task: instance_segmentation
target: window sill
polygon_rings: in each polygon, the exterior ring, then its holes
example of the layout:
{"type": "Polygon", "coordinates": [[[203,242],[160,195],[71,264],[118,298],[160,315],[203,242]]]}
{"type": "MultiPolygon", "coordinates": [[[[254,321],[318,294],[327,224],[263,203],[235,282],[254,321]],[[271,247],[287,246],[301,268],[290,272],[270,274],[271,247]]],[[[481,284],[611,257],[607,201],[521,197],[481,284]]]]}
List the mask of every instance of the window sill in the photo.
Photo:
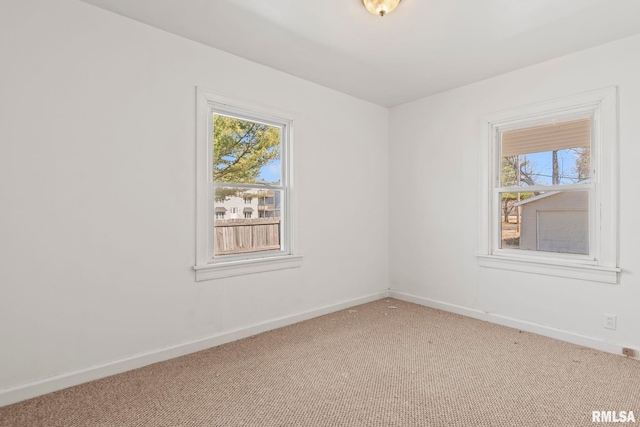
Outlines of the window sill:
{"type": "Polygon", "coordinates": [[[230,277],[294,268],[300,267],[303,259],[303,255],[288,255],[284,256],[232,261],[213,264],[197,265],[192,268],[195,270],[195,280],[198,281],[212,280],[230,277]]]}
{"type": "Polygon", "coordinates": [[[479,265],[482,267],[499,269],[560,277],[570,278],[614,284],[618,284],[618,273],[622,270],[617,267],[607,267],[536,259],[526,258],[515,258],[503,256],[478,254],[479,265]]]}

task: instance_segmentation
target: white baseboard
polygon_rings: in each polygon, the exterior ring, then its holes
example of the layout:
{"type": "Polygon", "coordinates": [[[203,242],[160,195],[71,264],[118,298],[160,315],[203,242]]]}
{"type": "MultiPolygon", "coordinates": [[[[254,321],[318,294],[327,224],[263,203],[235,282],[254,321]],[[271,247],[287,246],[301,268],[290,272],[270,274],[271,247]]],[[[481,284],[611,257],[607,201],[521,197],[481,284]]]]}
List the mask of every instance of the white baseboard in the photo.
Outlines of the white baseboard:
{"type": "Polygon", "coordinates": [[[623,345],[606,341],[572,332],[558,329],[510,317],[452,304],[404,293],[393,291],[389,291],[389,297],[445,311],[450,312],[520,330],[591,348],[618,355],[622,355],[622,351],[623,345]]]}
{"type": "Polygon", "coordinates": [[[263,322],[252,326],[223,333],[135,355],[83,369],[65,373],[28,383],[7,388],[0,390],[0,407],[80,384],[142,367],[192,353],[285,326],[383,298],[389,296],[388,290],[378,293],[322,307],[312,310],[263,322]]]}
{"type": "Polygon", "coordinates": [[[185,355],[275,329],[365,303],[388,297],[413,303],[533,333],[618,355],[622,354],[622,345],[526,321],[404,293],[389,290],[292,315],[274,319],[247,327],[199,339],[176,345],[135,355],[83,369],[46,378],[25,384],[11,387],[0,390],[0,407],[87,382],[124,372],[185,355]]]}

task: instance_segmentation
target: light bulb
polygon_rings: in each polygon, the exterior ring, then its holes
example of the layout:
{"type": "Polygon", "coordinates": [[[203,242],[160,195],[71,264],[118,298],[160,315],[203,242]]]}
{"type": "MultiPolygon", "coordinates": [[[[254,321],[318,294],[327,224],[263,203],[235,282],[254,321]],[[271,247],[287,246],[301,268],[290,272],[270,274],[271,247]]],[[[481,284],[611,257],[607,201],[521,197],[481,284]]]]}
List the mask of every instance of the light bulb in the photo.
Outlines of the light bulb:
{"type": "Polygon", "coordinates": [[[361,0],[366,9],[373,14],[383,16],[393,11],[397,7],[401,0],[361,0]]]}

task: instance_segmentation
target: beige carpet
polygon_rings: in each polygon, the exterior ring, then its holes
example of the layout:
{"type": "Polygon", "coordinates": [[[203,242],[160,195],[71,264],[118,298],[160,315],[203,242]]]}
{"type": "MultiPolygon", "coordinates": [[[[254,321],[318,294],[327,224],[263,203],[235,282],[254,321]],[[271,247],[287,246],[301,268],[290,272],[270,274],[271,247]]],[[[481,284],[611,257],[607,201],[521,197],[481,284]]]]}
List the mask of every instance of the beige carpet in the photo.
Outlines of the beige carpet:
{"type": "Polygon", "coordinates": [[[189,426],[594,426],[591,411],[632,411],[640,422],[640,362],[539,336],[392,299],[384,299],[190,355],[54,393],[0,409],[1,427],[189,426]]]}

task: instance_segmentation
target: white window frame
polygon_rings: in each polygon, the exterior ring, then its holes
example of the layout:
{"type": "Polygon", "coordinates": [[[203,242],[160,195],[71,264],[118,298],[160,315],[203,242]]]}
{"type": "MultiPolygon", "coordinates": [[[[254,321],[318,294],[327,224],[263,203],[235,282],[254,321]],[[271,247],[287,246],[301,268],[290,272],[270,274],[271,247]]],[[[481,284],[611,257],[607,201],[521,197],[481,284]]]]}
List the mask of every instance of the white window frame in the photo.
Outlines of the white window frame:
{"type": "Polygon", "coordinates": [[[195,280],[200,281],[299,267],[303,258],[301,254],[296,253],[296,225],[297,221],[293,185],[293,127],[295,115],[272,107],[246,100],[228,97],[202,88],[197,88],[196,153],[196,249],[195,280]],[[214,224],[215,216],[214,207],[215,195],[213,177],[213,113],[224,113],[248,120],[254,120],[280,126],[283,130],[281,152],[282,180],[278,190],[283,192],[281,243],[281,250],[221,256],[214,256],[214,224]]]}
{"type": "MultiPolygon", "coordinates": [[[[617,218],[618,212],[617,188],[618,182],[617,87],[610,87],[556,100],[522,107],[482,116],[480,120],[482,136],[480,177],[481,189],[480,231],[478,260],[481,267],[493,268],[618,284],[618,275],[621,270],[618,266],[617,244],[618,240],[617,218]],[[500,131],[547,122],[555,118],[562,119],[572,116],[592,116],[591,185],[562,185],[562,190],[588,189],[590,200],[589,226],[590,232],[590,255],[576,255],[500,248],[500,217],[498,197],[500,173],[500,131]]],[[[523,191],[529,191],[530,187],[522,187],[523,191]]]]}

